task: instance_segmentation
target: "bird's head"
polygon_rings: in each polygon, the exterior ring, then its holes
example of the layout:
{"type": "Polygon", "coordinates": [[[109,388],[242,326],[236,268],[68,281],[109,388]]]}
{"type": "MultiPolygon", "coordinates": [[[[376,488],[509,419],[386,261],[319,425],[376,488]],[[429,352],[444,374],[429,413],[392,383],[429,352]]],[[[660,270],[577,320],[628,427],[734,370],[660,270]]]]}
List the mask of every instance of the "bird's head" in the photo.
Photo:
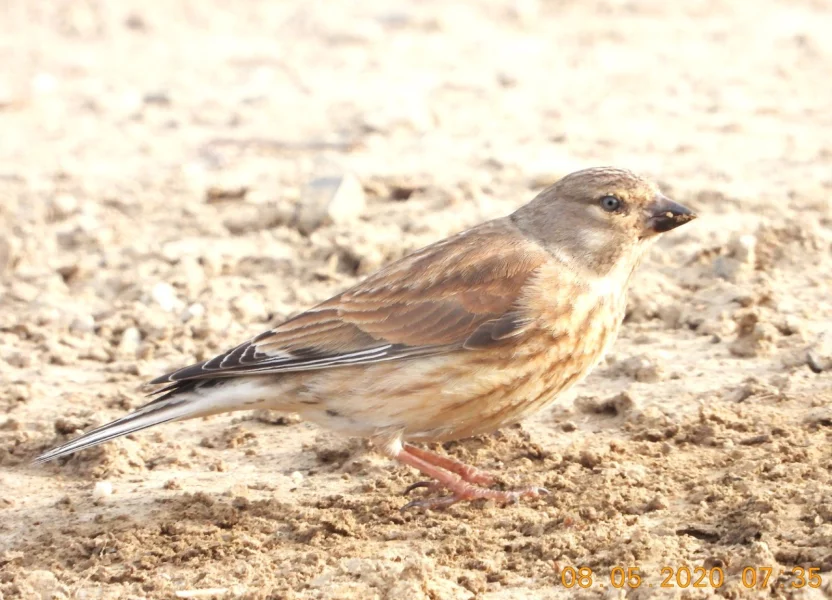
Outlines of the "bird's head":
{"type": "Polygon", "coordinates": [[[600,275],[607,273],[617,266],[635,265],[657,236],[694,219],[696,215],[689,209],[665,197],[654,183],[626,170],[604,167],[583,170],[568,175],[539,194],[535,199],[515,212],[511,219],[524,231],[535,238],[555,255],[600,275]]]}

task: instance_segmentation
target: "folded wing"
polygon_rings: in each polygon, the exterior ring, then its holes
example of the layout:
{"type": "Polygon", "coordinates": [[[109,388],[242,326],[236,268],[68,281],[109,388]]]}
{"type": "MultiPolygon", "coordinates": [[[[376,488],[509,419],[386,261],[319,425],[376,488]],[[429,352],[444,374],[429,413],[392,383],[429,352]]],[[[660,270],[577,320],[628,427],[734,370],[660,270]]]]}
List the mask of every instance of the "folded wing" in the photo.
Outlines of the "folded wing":
{"type": "Polygon", "coordinates": [[[167,374],[151,382],[155,384],[234,376],[293,372],[393,360],[416,356],[433,355],[461,349],[476,350],[499,344],[520,333],[527,324],[517,310],[524,285],[547,256],[539,246],[522,238],[508,220],[497,220],[482,225],[422,249],[383,269],[354,287],[214,358],[167,374]]]}

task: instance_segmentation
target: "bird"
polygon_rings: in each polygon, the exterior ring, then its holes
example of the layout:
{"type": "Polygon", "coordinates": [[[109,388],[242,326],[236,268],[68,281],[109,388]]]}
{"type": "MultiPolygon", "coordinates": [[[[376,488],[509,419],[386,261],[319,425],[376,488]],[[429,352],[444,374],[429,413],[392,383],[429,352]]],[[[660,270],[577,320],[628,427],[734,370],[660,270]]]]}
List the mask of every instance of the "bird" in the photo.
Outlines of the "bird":
{"type": "Polygon", "coordinates": [[[493,432],[546,407],[587,376],[614,342],[625,315],[627,288],[634,271],[659,236],[696,218],[690,209],[665,197],[655,183],[631,171],[610,166],[579,170],[560,179],[510,215],[485,222],[404,256],[339,294],[210,359],[175,370],[149,382],[158,387],[149,402],[128,414],[44,453],[33,461],[40,464],[163,423],[249,409],[272,409],[294,413],[318,425],[349,436],[367,438],[380,452],[431,479],[408,486],[406,493],[421,486],[429,488],[428,496],[408,503],[404,508],[442,509],[461,501],[484,499],[506,504],[548,493],[543,487],[496,489],[493,474],[417,445],[455,440],[493,432]]]}

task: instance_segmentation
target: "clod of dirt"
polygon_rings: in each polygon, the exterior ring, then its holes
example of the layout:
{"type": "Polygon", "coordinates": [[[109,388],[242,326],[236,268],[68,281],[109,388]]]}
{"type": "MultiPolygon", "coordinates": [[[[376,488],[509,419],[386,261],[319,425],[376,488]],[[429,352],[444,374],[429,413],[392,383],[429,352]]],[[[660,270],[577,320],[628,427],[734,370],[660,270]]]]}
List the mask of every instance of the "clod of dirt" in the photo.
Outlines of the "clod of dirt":
{"type": "Polygon", "coordinates": [[[236,425],[223,429],[217,436],[205,437],[201,440],[200,445],[205,448],[216,449],[226,449],[237,448],[243,446],[253,446],[257,445],[257,433],[246,430],[242,425],[236,425]]]}
{"type": "Polygon", "coordinates": [[[209,204],[227,201],[244,200],[249,190],[247,186],[226,187],[222,186],[211,186],[206,190],[205,197],[205,201],[209,204]]]}
{"type": "Polygon", "coordinates": [[[828,230],[821,228],[816,221],[808,219],[795,219],[791,218],[782,223],[761,226],[757,232],[756,270],[769,271],[777,267],[793,265],[805,266],[805,256],[828,256],[832,241],[832,237],[828,230]]]}
{"type": "Polygon", "coordinates": [[[746,278],[753,273],[756,261],[756,248],[757,240],[753,235],[741,234],[733,237],[727,245],[726,253],[717,257],[713,266],[716,275],[732,282],[736,282],[746,278]]]}
{"type": "MultiPolygon", "coordinates": [[[[733,389],[726,395],[726,399],[731,402],[740,403],[752,398],[768,399],[781,397],[783,392],[781,388],[771,384],[762,381],[756,377],[749,377],[739,386],[733,389]]],[[[788,382],[782,384],[784,388],[788,382]]]]}
{"type": "Polygon", "coordinates": [[[296,414],[291,414],[265,409],[259,409],[252,414],[255,420],[273,425],[288,426],[297,424],[301,422],[300,416],[296,414]]]}
{"type": "Polygon", "coordinates": [[[364,183],[364,190],[370,197],[389,199],[395,201],[406,201],[415,195],[423,193],[429,188],[430,184],[428,180],[414,177],[389,177],[387,178],[377,178],[371,179],[364,183]]]}
{"type": "Polygon", "coordinates": [[[19,403],[21,404],[26,402],[33,396],[32,384],[28,382],[13,382],[9,386],[5,395],[5,400],[3,408],[7,411],[11,410],[15,405],[19,403]]]}
{"type": "Polygon", "coordinates": [[[53,572],[45,570],[35,570],[30,572],[18,586],[18,590],[21,598],[27,598],[45,600],[64,598],[68,598],[70,593],[68,587],[61,584],[56,576],[53,572]]]}
{"type": "Polygon", "coordinates": [[[600,465],[604,459],[604,455],[592,450],[582,450],[579,455],[577,462],[587,469],[592,469],[600,465]]]}
{"type": "Polygon", "coordinates": [[[77,417],[68,416],[57,418],[54,423],[54,429],[57,434],[68,436],[78,434],[86,428],[90,426],[90,419],[77,417]]]}
{"type": "Polygon", "coordinates": [[[582,412],[592,414],[607,414],[619,416],[632,411],[638,406],[638,399],[628,392],[622,392],[611,397],[600,399],[595,397],[583,396],[576,398],[575,403],[575,408],[582,412]]]}
{"type": "Polygon", "coordinates": [[[314,447],[315,455],[320,463],[340,469],[357,458],[367,453],[369,446],[365,440],[361,439],[356,439],[346,440],[332,436],[326,435],[321,435],[317,437],[319,441],[314,447]]]}
{"type": "Polygon", "coordinates": [[[614,365],[614,370],[639,382],[654,383],[661,381],[667,377],[667,373],[662,361],[659,357],[655,356],[642,355],[630,357],[614,365]]]}
{"type": "Polygon", "coordinates": [[[738,336],[728,347],[733,355],[746,358],[769,355],[775,349],[775,341],[779,335],[777,329],[771,324],[762,320],[760,312],[755,309],[750,309],[737,314],[738,336]]]}

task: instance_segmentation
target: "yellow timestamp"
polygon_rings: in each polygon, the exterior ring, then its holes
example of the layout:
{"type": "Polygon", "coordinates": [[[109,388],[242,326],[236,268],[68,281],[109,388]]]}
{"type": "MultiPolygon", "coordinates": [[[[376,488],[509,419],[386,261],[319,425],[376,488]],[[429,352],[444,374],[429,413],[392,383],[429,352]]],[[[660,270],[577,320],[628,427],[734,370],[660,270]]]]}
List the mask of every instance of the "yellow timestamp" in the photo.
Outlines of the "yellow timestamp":
{"type": "MultiPolygon", "coordinates": [[[[645,581],[646,575],[636,566],[629,567],[615,566],[610,570],[608,578],[596,575],[590,567],[556,566],[561,584],[566,588],[589,588],[595,585],[619,589],[626,588],[652,587],[667,588],[719,588],[726,584],[726,576],[722,567],[661,567],[658,578],[645,581]]],[[[741,569],[739,576],[739,582],[742,587],[749,589],[765,589],[772,585],[782,588],[798,589],[803,588],[820,588],[823,583],[819,567],[795,567],[788,569],[769,567],[749,566],[741,569]]]]}

